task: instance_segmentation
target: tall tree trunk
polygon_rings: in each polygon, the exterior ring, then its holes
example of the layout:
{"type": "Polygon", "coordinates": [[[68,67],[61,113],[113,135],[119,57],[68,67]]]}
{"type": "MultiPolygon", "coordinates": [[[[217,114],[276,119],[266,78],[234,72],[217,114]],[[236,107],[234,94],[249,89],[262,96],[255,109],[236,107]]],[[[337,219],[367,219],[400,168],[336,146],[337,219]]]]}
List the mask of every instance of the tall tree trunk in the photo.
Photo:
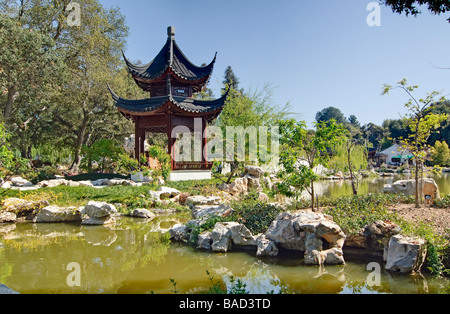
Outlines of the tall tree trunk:
{"type": "Polygon", "coordinates": [[[358,180],[355,176],[352,169],[351,158],[351,150],[353,146],[353,144],[349,145],[347,149],[348,156],[347,154],[348,160],[348,164],[350,175],[353,193],[355,196],[358,194],[358,184],[357,180],[358,180]]]}
{"type": "Polygon", "coordinates": [[[420,208],[419,191],[419,161],[417,157],[415,159],[415,197],[415,204],[416,208],[420,208]]]}
{"type": "Polygon", "coordinates": [[[10,118],[13,112],[13,104],[18,95],[18,84],[15,84],[8,89],[8,94],[7,101],[4,108],[3,117],[7,120],[10,118]]]}
{"type": "Polygon", "coordinates": [[[314,185],[314,181],[311,181],[311,187],[310,185],[311,190],[310,195],[311,193],[311,208],[314,212],[315,209],[314,207],[315,205],[315,196],[314,185]]]}
{"type": "Polygon", "coordinates": [[[72,165],[70,169],[72,173],[78,173],[80,164],[81,162],[81,152],[83,145],[85,141],[89,118],[88,116],[85,116],[79,130],[79,132],[77,132],[77,141],[74,154],[74,160],[72,165]]]}

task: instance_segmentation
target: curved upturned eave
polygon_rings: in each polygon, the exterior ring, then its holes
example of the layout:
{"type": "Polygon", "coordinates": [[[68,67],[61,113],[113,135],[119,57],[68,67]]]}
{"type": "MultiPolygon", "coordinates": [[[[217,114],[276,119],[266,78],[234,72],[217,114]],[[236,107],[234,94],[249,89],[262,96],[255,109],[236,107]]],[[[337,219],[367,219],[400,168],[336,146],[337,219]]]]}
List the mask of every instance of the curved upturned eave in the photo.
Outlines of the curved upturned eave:
{"type": "Polygon", "coordinates": [[[138,116],[147,116],[157,114],[165,111],[165,109],[171,110],[172,105],[177,112],[181,114],[185,113],[191,115],[205,116],[210,115],[216,115],[222,111],[225,105],[226,99],[229,93],[230,89],[220,98],[215,100],[197,100],[193,98],[180,97],[169,95],[137,100],[130,100],[124,99],[115,94],[108,83],[108,88],[118,110],[124,114],[138,116]]]}
{"type": "Polygon", "coordinates": [[[178,77],[188,82],[197,81],[201,82],[204,81],[209,81],[212,74],[217,57],[217,51],[211,63],[203,67],[199,67],[192,63],[184,54],[175,42],[173,44],[174,49],[173,54],[179,61],[180,64],[173,59],[171,63],[170,48],[170,37],[165,45],[155,58],[151,62],[144,65],[137,65],[133,63],[125,56],[124,52],[122,52],[124,60],[130,72],[135,79],[140,79],[148,83],[162,79],[169,68],[177,77],[178,77]],[[151,69],[153,65],[157,69],[151,69]],[[183,71],[183,67],[188,71],[183,71]],[[164,58],[164,61],[158,61],[164,58]],[[193,73],[190,76],[188,72],[193,73]]]}

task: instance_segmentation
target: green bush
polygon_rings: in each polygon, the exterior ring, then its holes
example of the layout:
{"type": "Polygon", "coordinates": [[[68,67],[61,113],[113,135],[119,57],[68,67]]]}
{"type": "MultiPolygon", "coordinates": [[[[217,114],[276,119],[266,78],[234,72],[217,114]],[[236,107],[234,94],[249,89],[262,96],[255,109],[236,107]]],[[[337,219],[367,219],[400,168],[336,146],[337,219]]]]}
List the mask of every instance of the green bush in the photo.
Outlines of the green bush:
{"type": "Polygon", "coordinates": [[[397,214],[389,211],[386,207],[399,201],[399,198],[393,196],[381,194],[368,194],[370,195],[346,196],[338,198],[335,206],[330,207],[325,210],[325,214],[331,215],[344,231],[347,235],[357,234],[361,228],[377,220],[390,221],[399,221],[397,214]]]}
{"type": "Polygon", "coordinates": [[[82,151],[83,159],[81,164],[81,168],[89,172],[93,172],[93,164],[96,163],[98,168],[94,169],[101,172],[113,172],[115,169],[120,156],[123,150],[112,140],[103,139],[96,142],[91,146],[83,146],[82,151]]]}
{"type": "Polygon", "coordinates": [[[232,221],[236,221],[245,225],[254,235],[266,232],[270,225],[283,210],[283,208],[272,204],[268,204],[257,200],[250,194],[242,200],[233,202],[232,201],[231,206],[235,211],[231,217],[232,221]]]}
{"type": "Polygon", "coordinates": [[[44,166],[40,168],[35,170],[35,176],[32,180],[33,183],[35,184],[42,181],[47,180],[51,180],[56,178],[57,177],[55,176],[60,174],[58,170],[54,167],[48,166],[44,166]]]}
{"type": "Polygon", "coordinates": [[[149,153],[150,157],[155,158],[159,161],[160,169],[158,169],[154,170],[154,176],[161,176],[167,181],[170,175],[171,171],[171,157],[170,155],[166,153],[165,149],[159,146],[150,146],[149,153]]]}
{"type": "Polygon", "coordinates": [[[450,208],[450,194],[445,194],[439,199],[435,201],[434,206],[434,207],[439,208],[450,208]]]}

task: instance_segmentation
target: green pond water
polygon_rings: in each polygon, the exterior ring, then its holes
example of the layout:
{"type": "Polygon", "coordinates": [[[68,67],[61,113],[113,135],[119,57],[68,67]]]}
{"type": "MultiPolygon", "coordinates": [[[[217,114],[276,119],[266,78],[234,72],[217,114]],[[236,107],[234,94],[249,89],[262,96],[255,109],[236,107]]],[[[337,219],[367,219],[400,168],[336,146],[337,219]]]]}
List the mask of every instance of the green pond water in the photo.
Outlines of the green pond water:
{"type": "MultiPolygon", "coordinates": [[[[400,275],[384,271],[382,262],[369,260],[359,261],[346,258],[347,264],[343,266],[314,267],[304,265],[301,254],[297,252],[282,252],[279,257],[258,259],[254,251],[231,252],[226,254],[214,254],[198,251],[186,245],[171,243],[167,237],[158,230],[169,228],[176,223],[189,221],[189,213],[159,217],[152,221],[120,217],[114,226],[82,226],[74,224],[37,224],[29,223],[0,225],[0,282],[23,294],[96,294],[100,293],[117,294],[143,294],[147,293],[170,294],[175,290],[169,279],[173,279],[177,282],[176,290],[180,293],[202,293],[212,287],[207,271],[213,276],[215,282],[220,281],[230,286],[230,275],[245,282],[248,292],[259,294],[284,291],[301,294],[389,293],[439,293],[448,290],[449,283],[448,279],[438,279],[425,275],[400,275]],[[370,280],[373,269],[366,270],[370,262],[378,262],[381,266],[379,285],[372,285],[370,280]]],[[[324,181],[316,184],[319,195],[351,195],[350,182],[332,182],[324,181]]],[[[364,179],[360,186],[360,193],[377,193],[382,191],[383,186],[403,177],[377,179],[364,179]]],[[[450,193],[449,176],[436,177],[442,193],[450,193]]]]}
{"type": "MultiPolygon", "coordinates": [[[[397,174],[391,177],[383,177],[369,178],[361,180],[359,185],[358,192],[359,194],[378,193],[383,193],[383,188],[385,184],[391,184],[399,180],[405,180],[414,179],[414,177],[410,175],[399,175],[397,174]]],[[[339,181],[320,181],[315,183],[315,191],[320,196],[332,196],[336,197],[344,195],[351,195],[353,194],[350,180],[341,180],[339,181]]],[[[432,176],[438,185],[441,194],[450,194],[450,173],[446,173],[432,176]]]]}
{"type": "Polygon", "coordinates": [[[128,218],[119,218],[115,226],[108,227],[100,226],[90,227],[68,224],[38,224],[28,223],[13,225],[0,225],[0,282],[23,294],[145,294],[149,293],[164,294],[171,294],[174,288],[169,279],[175,279],[178,293],[201,293],[208,290],[212,286],[206,271],[210,272],[215,280],[230,285],[230,275],[245,282],[248,291],[254,294],[278,293],[284,291],[301,294],[390,293],[440,293],[450,284],[446,279],[437,279],[425,276],[415,276],[391,274],[381,269],[379,285],[371,286],[368,280],[373,270],[367,271],[367,266],[371,261],[348,261],[346,266],[313,267],[304,265],[301,254],[297,252],[285,252],[276,258],[257,259],[254,251],[231,252],[226,254],[214,254],[198,251],[186,245],[171,243],[166,236],[155,230],[159,227],[167,228],[177,222],[185,221],[190,218],[185,215],[173,216],[159,217],[151,222],[128,218]],[[74,262],[79,268],[72,269],[74,262]]]}

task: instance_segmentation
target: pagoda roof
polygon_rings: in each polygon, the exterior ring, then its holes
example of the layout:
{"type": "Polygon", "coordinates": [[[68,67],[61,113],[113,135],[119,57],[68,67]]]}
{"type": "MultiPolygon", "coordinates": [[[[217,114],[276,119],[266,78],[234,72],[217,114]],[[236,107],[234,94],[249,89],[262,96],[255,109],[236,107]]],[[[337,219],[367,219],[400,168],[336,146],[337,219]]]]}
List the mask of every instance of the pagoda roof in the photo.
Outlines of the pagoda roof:
{"type": "Polygon", "coordinates": [[[227,97],[229,93],[228,90],[221,98],[214,100],[200,100],[189,97],[175,96],[170,94],[165,96],[151,97],[151,98],[136,100],[128,100],[120,97],[112,91],[108,84],[110,92],[118,110],[129,115],[150,115],[154,113],[159,113],[164,112],[164,106],[168,104],[173,104],[175,110],[181,113],[194,114],[201,116],[211,114],[215,114],[223,109],[227,97]]]}
{"type": "Polygon", "coordinates": [[[190,81],[202,81],[207,82],[212,74],[217,55],[217,52],[212,62],[208,66],[201,67],[194,65],[183,53],[175,41],[173,28],[169,28],[168,37],[166,43],[156,57],[149,64],[139,65],[135,64],[128,60],[124,53],[124,59],[128,67],[130,73],[133,75],[135,79],[140,79],[146,81],[151,81],[160,79],[170,68],[171,72],[183,80],[190,81]]]}

